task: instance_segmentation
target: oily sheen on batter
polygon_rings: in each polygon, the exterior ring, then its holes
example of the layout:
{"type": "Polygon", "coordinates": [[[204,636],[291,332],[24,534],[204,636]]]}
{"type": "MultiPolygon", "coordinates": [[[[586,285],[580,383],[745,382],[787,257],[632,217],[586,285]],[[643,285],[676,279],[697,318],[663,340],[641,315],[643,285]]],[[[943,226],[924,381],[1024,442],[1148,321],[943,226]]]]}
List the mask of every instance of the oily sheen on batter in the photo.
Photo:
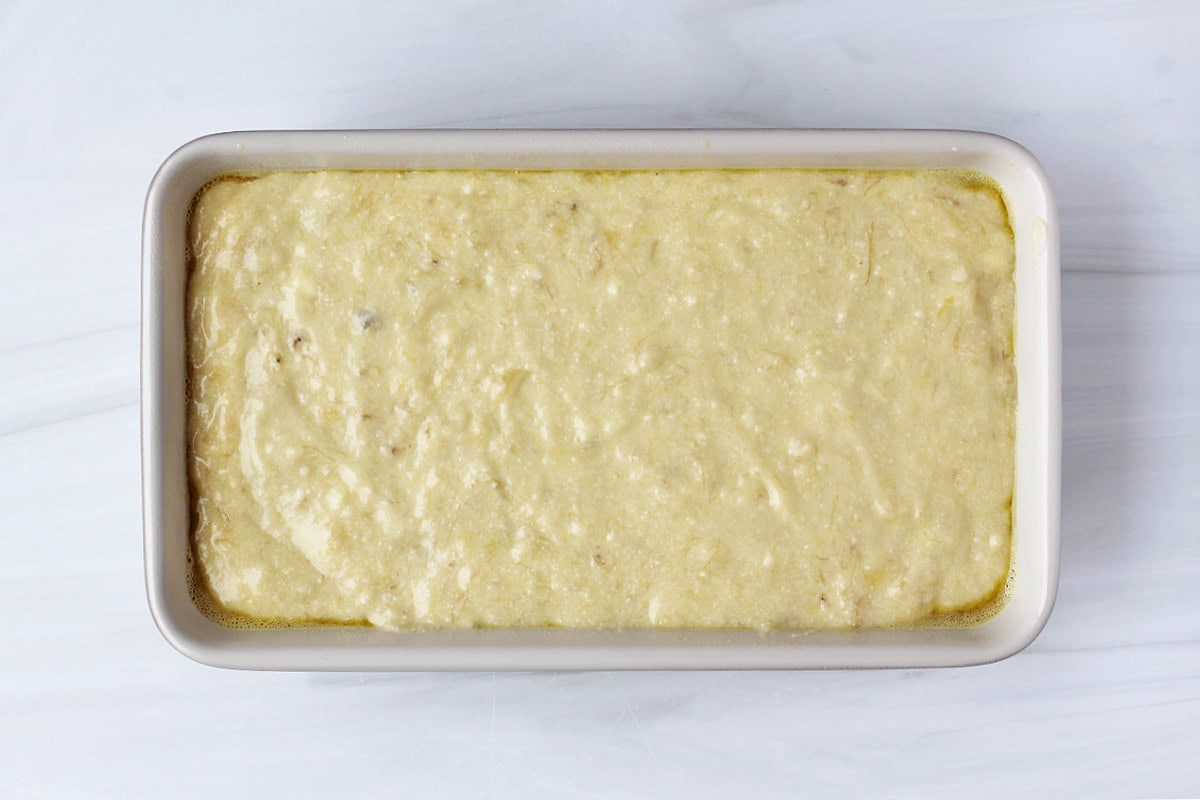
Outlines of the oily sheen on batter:
{"type": "Polygon", "coordinates": [[[232,177],[210,184],[197,199],[190,227],[193,267],[188,288],[189,424],[194,544],[201,581],[224,610],[261,619],[362,622],[398,629],[491,626],[810,628],[899,625],[988,601],[1008,574],[1014,462],[1013,239],[999,192],[970,172],[726,171],[645,172],[311,172],[232,177]]]}

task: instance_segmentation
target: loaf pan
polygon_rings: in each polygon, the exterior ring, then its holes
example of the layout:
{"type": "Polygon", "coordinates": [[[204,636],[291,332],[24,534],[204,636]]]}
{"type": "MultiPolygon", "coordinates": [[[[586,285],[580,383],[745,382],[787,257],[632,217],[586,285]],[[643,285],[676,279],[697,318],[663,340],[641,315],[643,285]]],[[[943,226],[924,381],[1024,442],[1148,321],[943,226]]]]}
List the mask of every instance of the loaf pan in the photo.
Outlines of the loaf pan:
{"type": "Polygon", "coordinates": [[[150,610],[162,634],[178,651],[204,664],[233,668],[294,670],[692,669],[866,668],[956,666],[996,661],[1022,650],[1043,628],[1053,605],[1058,577],[1061,437],[1059,266],[1055,206],[1043,170],[1027,151],[1003,137],[975,132],[890,130],[422,131],[263,131],[214,134],[186,144],[166,159],[149,186],[143,225],[141,357],[141,426],[145,576],[150,610]],[[185,401],[185,307],[187,214],[198,189],[221,174],[262,170],[561,169],[773,168],[970,169],[987,174],[1001,187],[1015,238],[1016,268],[1015,358],[1018,383],[1012,565],[999,611],[976,625],[835,631],[639,630],[498,629],[398,632],[353,626],[228,628],[204,615],[192,599],[185,401]]]}

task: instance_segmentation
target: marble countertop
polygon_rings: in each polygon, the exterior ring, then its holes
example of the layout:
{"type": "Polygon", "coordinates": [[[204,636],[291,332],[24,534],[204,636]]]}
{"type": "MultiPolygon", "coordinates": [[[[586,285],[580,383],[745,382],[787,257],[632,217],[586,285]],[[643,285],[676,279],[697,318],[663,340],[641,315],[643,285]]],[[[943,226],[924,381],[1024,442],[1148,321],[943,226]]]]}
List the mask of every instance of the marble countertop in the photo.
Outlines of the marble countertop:
{"type": "Polygon", "coordinates": [[[184,4],[51,4],[15,1],[0,6],[0,596],[8,638],[0,650],[0,797],[366,796],[547,797],[795,796],[807,794],[1164,797],[1200,795],[1200,85],[1200,5],[1191,2],[607,3],[184,4]],[[485,674],[254,674],[202,668],[170,650],[149,619],[142,580],[137,403],[139,236],[144,191],[155,168],[174,147],[198,135],[229,128],[420,127],[950,127],[996,131],[1021,141],[1043,161],[1059,197],[1062,227],[1064,350],[1063,578],[1057,607],[1045,632],[1028,650],[998,665],[964,669],[863,672],[485,674]]]}

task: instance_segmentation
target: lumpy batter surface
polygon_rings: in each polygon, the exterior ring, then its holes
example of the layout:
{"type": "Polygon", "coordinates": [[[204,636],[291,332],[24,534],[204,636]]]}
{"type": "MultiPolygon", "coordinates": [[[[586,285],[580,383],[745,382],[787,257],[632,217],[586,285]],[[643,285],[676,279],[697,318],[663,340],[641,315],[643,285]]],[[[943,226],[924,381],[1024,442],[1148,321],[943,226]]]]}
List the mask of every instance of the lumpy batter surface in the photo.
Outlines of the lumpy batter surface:
{"type": "Polygon", "coordinates": [[[988,601],[1007,577],[1014,464],[1013,239],[999,192],[970,173],[769,170],[629,172],[313,172],[234,177],[213,183],[198,196],[190,228],[193,267],[188,290],[189,424],[194,543],[202,582],[225,610],[264,619],[363,622],[394,629],[498,626],[795,628],[898,625],[988,601]]]}

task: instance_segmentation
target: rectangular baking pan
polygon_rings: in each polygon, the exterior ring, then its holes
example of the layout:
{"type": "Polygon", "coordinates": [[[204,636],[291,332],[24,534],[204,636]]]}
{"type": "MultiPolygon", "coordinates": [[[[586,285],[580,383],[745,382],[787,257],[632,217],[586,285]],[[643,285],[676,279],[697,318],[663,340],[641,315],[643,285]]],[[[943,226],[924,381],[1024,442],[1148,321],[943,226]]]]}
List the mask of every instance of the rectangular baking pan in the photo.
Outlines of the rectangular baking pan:
{"type": "Polygon", "coordinates": [[[202,663],[231,668],[297,670],[813,668],[954,666],[998,661],[1023,649],[1042,629],[1052,608],[1058,579],[1061,433],[1059,263],[1055,206],[1045,175],[1030,153],[1004,137],[974,132],[894,130],[263,131],[214,134],[186,144],[166,159],[149,186],[143,225],[141,363],[141,421],[145,574],[150,610],[163,636],[180,652],[202,663]],[[394,632],[361,627],[228,628],[201,614],[190,594],[189,494],[185,439],[185,303],[187,215],[196,191],[218,175],[240,171],[338,169],[667,169],[772,167],[883,169],[963,168],[981,171],[996,180],[1007,204],[1016,246],[1016,364],[1018,388],[1012,566],[1001,611],[972,627],[773,632],[694,630],[612,631],[545,629],[394,632]]]}

